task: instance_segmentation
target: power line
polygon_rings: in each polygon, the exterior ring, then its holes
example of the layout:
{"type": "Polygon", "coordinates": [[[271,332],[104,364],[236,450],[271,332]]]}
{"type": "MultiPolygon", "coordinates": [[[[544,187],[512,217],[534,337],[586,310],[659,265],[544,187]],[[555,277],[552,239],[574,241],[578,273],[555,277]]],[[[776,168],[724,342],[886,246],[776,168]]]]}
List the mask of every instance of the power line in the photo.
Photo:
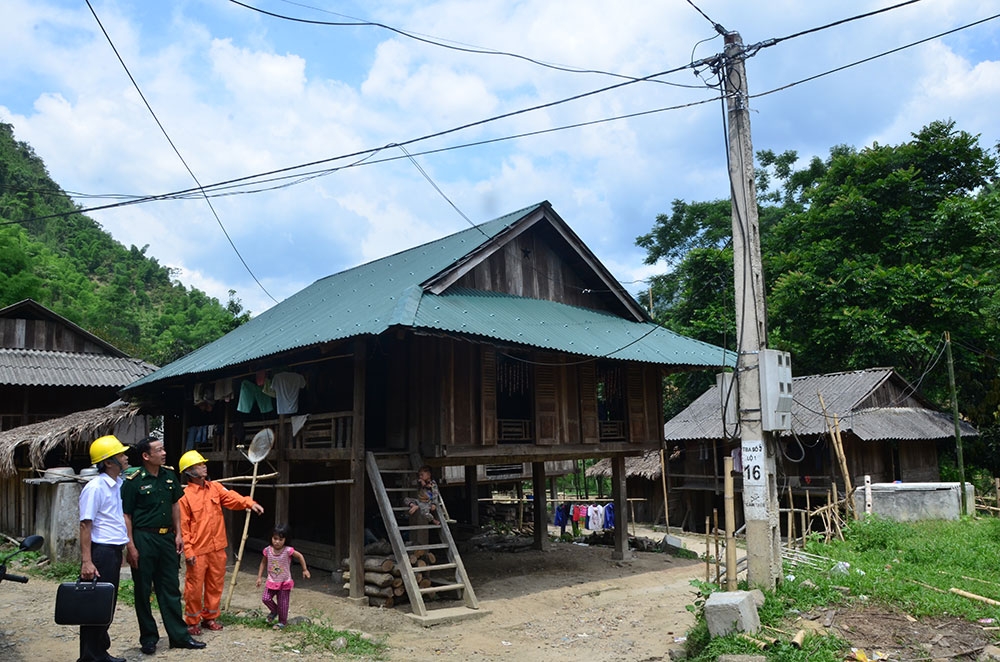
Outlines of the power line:
{"type": "Polygon", "coordinates": [[[749,98],[757,98],[769,95],[835,73],[866,63],[939,38],[1000,18],[1000,14],[993,15],[934,35],[883,52],[803,79],[761,93],[751,94],[749,98]]]}
{"type": "Polygon", "coordinates": [[[708,17],[706,13],[699,8],[692,0],[687,0],[688,4],[692,7],[703,17],[711,24],[718,34],[723,36],[727,33],[726,29],[717,22],[708,17]]]}
{"type": "Polygon", "coordinates": [[[759,48],[772,46],[782,42],[802,36],[818,32],[834,27],[858,20],[898,9],[922,1],[920,0],[907,0],[897,4],[869,12],[838,20],[830,23],[805,30],[782,37],[768,40],[752,48],[759,48]]]}
{"type": "MultiPolygon", "coordinates": [[[[351,167],[381,163],[407,158],[401,155],[377,159],[370,158],[388,146],[361,150],[351,153],[255,174],[194,188],[183,189],[166,193],[142,196],[135,196],[121,202],[82,208],[68,212],[63,212],[23,219],[1,222],[0,225],[25,224],[38,221],[150,202],[189,198],[203,190],[212,191],[259,183],[261,178],[357,156],[364,156],[354,163],[305,174],[299,173],[286,175],[263,181],[275,181],[288,178],[303,178],[303,181],[351,167]]],[[[605,118],[592,120],[456,145],[413,152],[412,157],[446,152],[458,149],[479,146],[615,121],[682,109],[713,102],[718,98],[714,96],[707,99],[605,118]]],[[[397,147],[413,144],[470,127],[531,110],[525,109],[451,129],[391,145],[397,147]]]]}
{"type": "MultiPolygon", "coordinates": [[[[282,20],[312,25],[338,27],[377,27],[410,39],[430,45],[465,53],[501,56],[522,60],[539,66],[563,72],[572,73],[597,74],[630,80],[640,80],[631,76],[600,70],[573,67],[549,63],[512,52],[472,46],[458,42],[445,43],[446,40],[437,37],[433,38],[378,22],[355,18],[308,5],[284,0],[288,4],[352,19],[351,22],[324,21],[294,17],[265,10],[237,0],[230,0],[231,3],[252,11],[282,20]]],[[[685,88],[700,89],[701,86],[684,84],[658,80],[650,80],[650,82],[685,88]]]]}
{"type": "Polygon", "coordinates": [[[219,226],[222,230],[230,245],[249,274],[265,294],[274,302],[279,303],[268,291],[253,272],[240,253],[207,195],[205,195],[199,180],[185,160],[155,113],[116,47],[113,41],[100,20],[89,0],[85,1],[105,37],[146,107],[169,144],[191,177],[202,191],[206,203],[209,207],[219,226]]]}

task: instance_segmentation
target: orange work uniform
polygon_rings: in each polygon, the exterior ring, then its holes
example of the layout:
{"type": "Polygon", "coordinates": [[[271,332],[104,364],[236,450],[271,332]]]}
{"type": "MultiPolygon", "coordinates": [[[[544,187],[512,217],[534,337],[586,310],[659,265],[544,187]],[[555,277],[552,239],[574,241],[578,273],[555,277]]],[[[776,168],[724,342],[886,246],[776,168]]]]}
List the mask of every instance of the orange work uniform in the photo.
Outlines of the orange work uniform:
{"type": "Polygon", "coordinates": [[[189,481],[179,502],[181,526],[186,558],[195,557],[195,564],[187,564],[184,595],[185,607],[184,620],[189,625],[196,625],[203,621],[216,619],[220,613],[220,605],[224,584],[228,543],[222,511],[223,507],[233,510],[248,510],[256,503],[251,498],[229,490],[217,483],[206,480],[202,486],[189,481]]]}

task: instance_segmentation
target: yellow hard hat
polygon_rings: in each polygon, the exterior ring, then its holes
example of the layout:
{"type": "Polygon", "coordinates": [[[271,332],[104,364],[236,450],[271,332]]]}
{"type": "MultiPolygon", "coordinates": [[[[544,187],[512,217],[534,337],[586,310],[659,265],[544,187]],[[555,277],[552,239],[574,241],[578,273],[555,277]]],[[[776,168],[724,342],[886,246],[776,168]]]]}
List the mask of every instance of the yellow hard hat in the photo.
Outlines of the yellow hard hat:
{"type": "Polygon", "coordinates": [[[92,463],[96,465],[105,460],[121,453],[128,451],[128,448],[121,443],[118,438],[113,435],[106,435],[99,438],[92,442],[90,449],[90,456],[92,463]]]}
{"type": "Polygon", "coordinates": [[[208,462],[197,450],[190,450],[183,454],[180,459],[178,464],[179,470],[182,473],[192,466],[208,462]]]}

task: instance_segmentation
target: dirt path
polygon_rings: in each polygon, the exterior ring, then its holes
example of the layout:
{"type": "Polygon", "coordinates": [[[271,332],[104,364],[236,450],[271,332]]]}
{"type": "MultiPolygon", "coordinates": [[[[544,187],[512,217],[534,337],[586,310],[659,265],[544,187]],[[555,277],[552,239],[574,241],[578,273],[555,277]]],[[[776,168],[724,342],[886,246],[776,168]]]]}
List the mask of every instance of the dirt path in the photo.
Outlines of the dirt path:
{"type": "MultiPolygon", "coordinates": [[[[668,659],[668,650],[682,645],[674,640],[683,636],[694,620],[684,607],[694,601],[690,579],[703,577],[704,564],[659,553],[637,553],[632,561],[612,561],[610,549],[555,542],[546,553],[532,550],[514,553],[476,552],[462,555],[485,614],[478,619],[424,629],[406,616],[408,606],[387,610],[354,606],[345,599],[341,585],[328,573],[316,571],[311,580],[299,581],[292,595],[291,615],[303,615],[342,628],[366,632],[389,645],[388,660],[446,659],[451,660],[584,660],[593,661],[668,659]]],[[[55,583],[34,578],[26,585],[3,583],[0,604],[0,659],[9,661],[74,660],[78,653],[77,629],[55,625],[52,620],[55,583]]],[[[294,631],[278,632],[233,626],[202,636],[209,646],[204,652],[167,649],[163,639],[154,659],[139,652],[134,614],[129,606],[119,606],[111,631],[113,654],[134,661],[195,659],[245,662],[249,659],[294,658],[304,660],[330,659],[331,655],[295,649],[294,631]]],[[[258,609],[260,605],[254,570],[241,572],[232,606],[233,611],[258,609]]]]}

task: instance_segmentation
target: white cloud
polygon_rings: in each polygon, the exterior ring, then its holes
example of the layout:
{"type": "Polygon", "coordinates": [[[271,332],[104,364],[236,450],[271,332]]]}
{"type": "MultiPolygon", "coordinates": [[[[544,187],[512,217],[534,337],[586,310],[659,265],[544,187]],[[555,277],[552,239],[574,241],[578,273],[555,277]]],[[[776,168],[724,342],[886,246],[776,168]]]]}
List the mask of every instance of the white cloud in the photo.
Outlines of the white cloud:
{"type": "MultiPolygon", "coordinates": [[[[505,56],[475,55],[442,49],[375,28],[323,28],[283,22],[229,6],[143,3],[119,0],[94,7],[160,120],[201,182],[207,184],[379,147],[623,82],[623,78],[559,72],[505,56]]],[[[651,274],[634,242],[675,199],[706,200],[729,194],[720,106],[716,103],[415,158],[436,184],[470,217],[479,222],[547,198],[595,253],[621,278],[631,280],[651,274]]],[[[55,181],[68,190],[149,194],[189,188],[193,183],[148,113],[89,12],[66,0],[7,0],[0,28],[0,117],[44,159],[55,181]]],[[[290,188],[212,199],[223,223],[251,269],[279,300],[319,277],[467,227],[407,159],[343,170],[290,188]]],[[[999,100],[997,26],[991,24],[751,101],[755,148],[796,149],[802,157],[826,156],[831,145],[902,141],[928,121],[950,117],[991,146],[998,138],[992,110],[999,100]]],[[[596,0],[575,2],[385,2],[365,7],[373,19],[454,43],[507,50],[547,62],[639,76],[676,67],[722,50],[722,42],[708,22],[685,3],[642,3],[619,12],[596,0]]],[[[203,200],[160,202],[92,215],[124,244],[151,245],[147,254],[184,269],[182,280],[224,301],[232,287],[255,313],[271,305],[241,264],[203,200]]],[[[746,64],[751,93],[764,92],[994,12],[991,3],[943,0],[825,30],[763,49],[746,64]]],[[[715,93],[642,82],[408,146],[410,153],[676,105],[710,97],[715,93]]],[[[868,1],[852,7],[785,0],[765,6],[727,0],[699,3],[699,7],[749,43],[789,34],[885,4],[868,1]]],[[[670,82],[698,85],[699,79],[686,71],[667,77],[670,82]]],[[[402,156],[399,148],[379,151],[370,161],[402,156]]],[[[361,154],[312,168],[337,167],[362,158],[361,154]]]]}

